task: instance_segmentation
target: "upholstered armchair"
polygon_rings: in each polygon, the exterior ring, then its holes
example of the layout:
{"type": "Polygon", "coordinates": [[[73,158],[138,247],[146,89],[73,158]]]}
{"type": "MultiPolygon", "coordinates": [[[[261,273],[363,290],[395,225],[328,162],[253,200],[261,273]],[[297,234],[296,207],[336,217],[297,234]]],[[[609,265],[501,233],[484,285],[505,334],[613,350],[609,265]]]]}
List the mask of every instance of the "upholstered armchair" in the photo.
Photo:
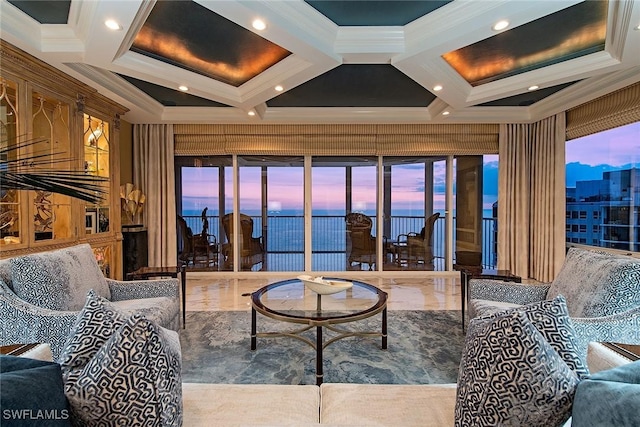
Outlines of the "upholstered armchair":
{"type": "Polygon", "coordinates": [[[0,345],[37,342],[50,344],[53,357],[57,359],[66,341],[79,312],[83,307],[90,289],[109,300],[124,313],[139,312],[167,329],[178,330],[180,322],[180,305],[178,279],[145,280],[125,282],[104,278],[88,243],[72,247],[0,260],[0,345]]]}
{"type": "Polygon", "coordinates": [[[503,282],[493,280],[473,279],[469,280],[469,315],[473,317],[546,299],[552,299],[561,293],[566,299],[568,310],[573,322],[583,357],[590,342],[611,342],[640,345],[640,260],[629,256],[620,256],[607,253],[576,248],[570,248],[560,271],[552,283],[528,285],[503,282]]]}

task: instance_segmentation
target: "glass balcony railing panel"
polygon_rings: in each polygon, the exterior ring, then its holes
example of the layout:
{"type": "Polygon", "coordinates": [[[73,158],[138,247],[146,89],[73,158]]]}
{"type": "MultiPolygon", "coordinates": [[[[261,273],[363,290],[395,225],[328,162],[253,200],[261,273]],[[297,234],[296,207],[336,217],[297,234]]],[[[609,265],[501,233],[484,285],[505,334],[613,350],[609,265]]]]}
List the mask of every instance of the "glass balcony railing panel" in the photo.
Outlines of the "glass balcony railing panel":
{"type": "Polygon", "coordinates": [[[320,253],[343,253],[346,249],[345,233],[346,229],[344,216],[314,216],[312,219],[312,251],[320,253]]]}
{"type": "MultiPolygon", "coordinates": [[[[268,243],[266,248],[269,271],[304,271],[304,216],[270,215],[267,219],[268,227],[262,238],[268,243]]],[[[312,263],[315,271],[344,271],[346,267],[345,221],[343,216],[335,215],[333,216],[313,216],[312,221],[312,263]]],[[[484,268],[495,268],[497,260],[496,253],[496,241],[497,231],[494,218],[483,218],[483,251],[482,264],[484,268]]],[[[436,272],[446,270],[445,233],[446,219],[441,217],[435,222],[433,237],[434,264],[436,272]]],[[[418,230],[423,226],[424,218],[395,216],[391,218],[392,229],[400,233],[407,230],[418,230]]],[[[224,242],[225,237],[220,235],[219,215],[208,215],[209,233],[216,236],[216,243],[224,242]]],[[[185,216],[184,219],[195,234],[199,234],[202,227],[202,219],[198,216],[185,216]]],[[[262,217],[253,215],[255,232],[262,231],[262,217]]]]}

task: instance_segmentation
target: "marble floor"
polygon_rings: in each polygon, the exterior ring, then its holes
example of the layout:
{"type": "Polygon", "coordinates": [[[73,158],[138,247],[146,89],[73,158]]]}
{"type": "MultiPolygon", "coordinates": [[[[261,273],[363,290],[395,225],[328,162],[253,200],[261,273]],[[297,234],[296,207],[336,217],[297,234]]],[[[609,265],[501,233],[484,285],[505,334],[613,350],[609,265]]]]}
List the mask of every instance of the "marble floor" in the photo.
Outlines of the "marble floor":
{"type": "MultiPolygon", "coordinates": [[[[388,293],[388,310],[460,310],[461,305],[460,282],[458,276],[451,277],[395,278],[369,276],[357,279],[374,285],[388,293]]],[[[216,273],[196,272],[189,272],[187,276],[186,299],[186,311],[197,311],[250,310],[250,301],[249,296],[242,296],[254,291],[267,284],[290,277],[281,277],[233,278],[225,278],[216,273]]]]}

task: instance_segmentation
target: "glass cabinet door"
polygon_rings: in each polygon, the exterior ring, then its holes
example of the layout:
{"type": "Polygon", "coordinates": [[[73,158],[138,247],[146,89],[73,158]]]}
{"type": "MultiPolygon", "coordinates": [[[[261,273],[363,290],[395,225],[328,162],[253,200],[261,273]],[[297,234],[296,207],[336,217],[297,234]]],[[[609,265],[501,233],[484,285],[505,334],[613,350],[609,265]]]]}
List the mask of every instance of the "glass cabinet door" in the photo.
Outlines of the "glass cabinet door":
{"type": "MultiPolygon", "coordinates": [[[[62,174],[72,169],[72,163],[69,121],[69,106],[34,91],[32,95],[32,138],[29,142],[30,147],[29,166],[39,173],[58,172],[62,174]]],[[[71,212],[71,198],[51,191],[38,190],[33,192],[32,212],[34,241],[61,239],[73,237],[73,226],[71,212]]],[[[54,189],[56,185],[53,180],[48,183],[54,189]]]]}
{"type": "MultiPolygon", "coordinates": [[[[16,97],[17,88],[14,82],[2,79],[0,83],[0,163],[3,173],[10,173],[18,169],[18,142],[17,131],[18,121],[16,97]]],[[[7,189],[6,185],[0,185],[0,246],[21,244],[20,227],[20,192],[14,189],[7,189]]]]}
{"type": "Polygon", "coordinates": [[[109,123],[102,120],[85,114],[84,117],[84,132],[83,136],[84,148],[84,173],[100,177],[105,178],[105,181],[99,184],[103,188],[104,195],[101,202],[94,204],[87,204],[85,210],[85,234],[91,234],[108,232],[110,229],[109,186],[110,168],[110,158],[109,123]]]}

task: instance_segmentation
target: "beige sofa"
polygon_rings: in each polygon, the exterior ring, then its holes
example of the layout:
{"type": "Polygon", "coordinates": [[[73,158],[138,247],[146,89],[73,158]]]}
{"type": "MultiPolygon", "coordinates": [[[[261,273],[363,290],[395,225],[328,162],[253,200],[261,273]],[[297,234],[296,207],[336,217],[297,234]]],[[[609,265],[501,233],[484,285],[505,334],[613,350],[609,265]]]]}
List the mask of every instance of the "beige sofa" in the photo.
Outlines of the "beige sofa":
{"type": "MultiPolygon", "coordinates": [[[[312,385],[248,385],[183,383],[184,426],[299,426],[318,425],[351,426],[422,426],[454,426],[454,413],[456,393],[456,384],[425,385],[389,385],[325,383],[319,387],[312,385]]],[[[601,344],[590,343],[587,362],[592,373],[631,362],[601,344]]]]}
{"type": "MultiPolygon", "coordinates": [[[[215,426],[219,427],[234,426],[297,426],[301,427],[314,425],[353,426],[423,426],[454,426],[454,413],[456,394],[456,384],[421,385],[387,385],[363,384],[326,383],[319,387],[314,385],[276,385],[183,383],[183,423],[184,427],[215,426]]],[[[631,362],[599,343],[591,343],[588,351],[587,362],[592,374],[631,362]]],[[[45,360],[52,360],[50,347],[44,343],[22,356],[45,360]]]]}

